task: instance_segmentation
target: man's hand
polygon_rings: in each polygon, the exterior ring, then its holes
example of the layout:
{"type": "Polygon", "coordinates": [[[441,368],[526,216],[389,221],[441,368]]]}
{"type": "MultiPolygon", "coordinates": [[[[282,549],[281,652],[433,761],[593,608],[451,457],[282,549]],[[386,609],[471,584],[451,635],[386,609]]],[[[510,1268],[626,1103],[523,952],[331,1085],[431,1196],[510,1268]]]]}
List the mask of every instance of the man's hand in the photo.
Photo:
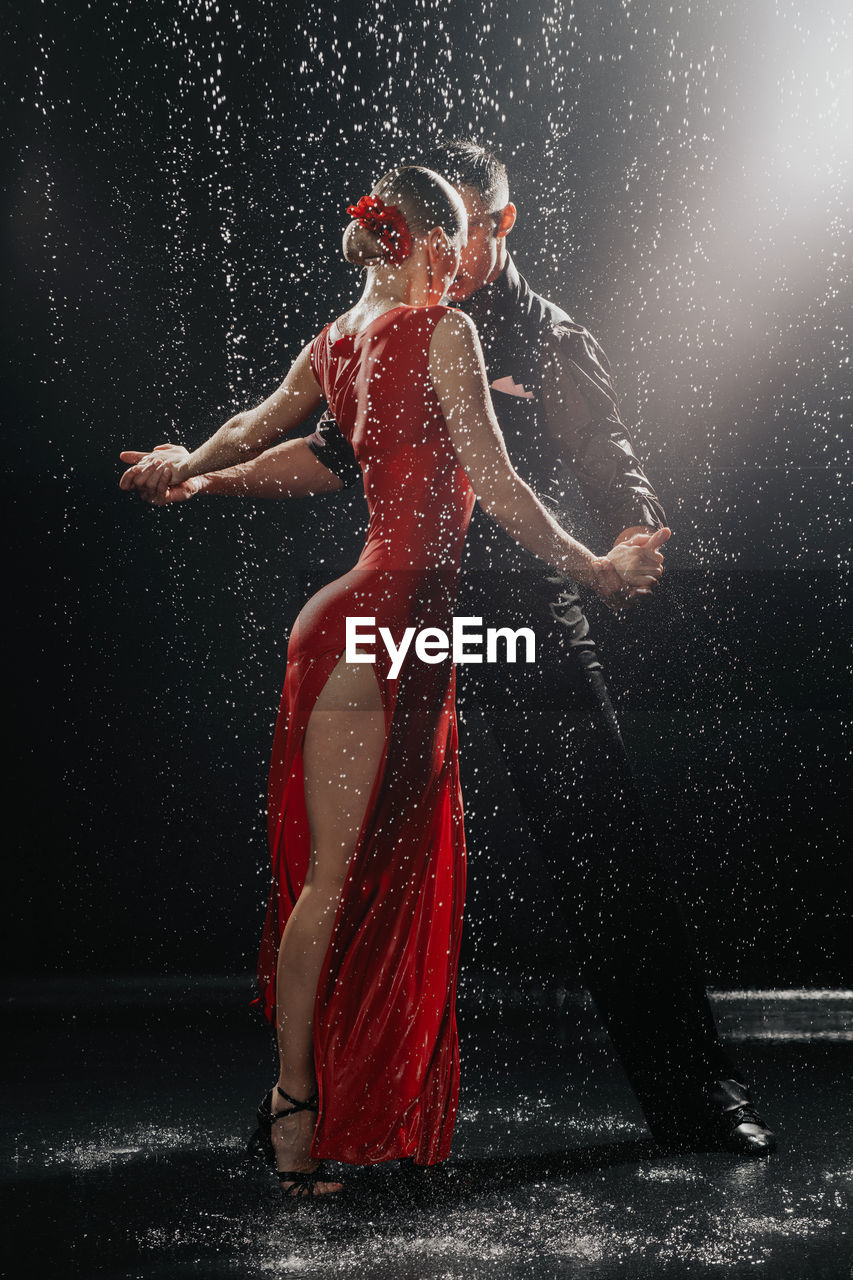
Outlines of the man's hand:
{"type": "MultiPolygon", "coordinates": [[[[659,549],[661,545],[671,537],[671,530],[665,529],[654,530],[646,526],[635,526],[623,530],[614,541],[612,551],[621,546],[644,547],[647,551],[659,549]],[[654,537],[654,548],[650,545],[654,537]],[[666,533],[661,537],[657,536],[666,533]]],[[[638,597],[651,595],[654,583],[646,586],[624,588],[628,604],[638,597]]],[[[655,563],[659,570],[655,581],[659,581],[663,571],[663,557],[659,552],[655,563]]]]}
{"type": "Polygon", "coordinates": [[[662,575],[663,556],[659,549],[671,536],[671,531],[666,527],[653,532],[649,530],[627,531],[616,542],[607,556],[599,558],[596,564],[597,576],[594,589],[606,605],[616,612],[626,609],[637,596],[648,595],[662,575]]]}
{"type": "Polygon", "coordinates": [[[614,546],[627,542],[631,542],[638,537],[644,540],[648,540],[657,530],[646,525],[632,526],[625,529],[618,535],[614,541],[614,546]]]}
{"type": "Polygon", "coordinates": [[[119,456],[123,462],[131,464],[121,477],[119,483],[120,488],[130,492],[135,491],[145,500],[157,506],[185,500],[202,491],[205,485],[205,477],[199,476],[181,480],[179,470],[180,465],[189,457],[189,452],[184,447],[166,443],[157,446],[149,454],[136,451],[122,451],[119,456]]]}

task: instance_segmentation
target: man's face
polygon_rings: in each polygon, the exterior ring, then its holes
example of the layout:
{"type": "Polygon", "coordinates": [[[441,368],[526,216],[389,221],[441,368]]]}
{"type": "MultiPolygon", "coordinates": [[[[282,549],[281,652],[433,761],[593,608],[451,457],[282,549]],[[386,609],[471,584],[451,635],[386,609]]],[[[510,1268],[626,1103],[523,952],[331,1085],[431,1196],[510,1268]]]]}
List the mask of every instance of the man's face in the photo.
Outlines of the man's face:
{"type": "Polygon", "coordinates": [[[457,189],[464,203],[468,217],[468,242],[462,250],[459,269],[446,294],[452,301],[461,301],[469,297],[498,274],[503,267],[505,238],[497,236],[502,214],[489,211],[475,188],[464,186],[457,189]]]}

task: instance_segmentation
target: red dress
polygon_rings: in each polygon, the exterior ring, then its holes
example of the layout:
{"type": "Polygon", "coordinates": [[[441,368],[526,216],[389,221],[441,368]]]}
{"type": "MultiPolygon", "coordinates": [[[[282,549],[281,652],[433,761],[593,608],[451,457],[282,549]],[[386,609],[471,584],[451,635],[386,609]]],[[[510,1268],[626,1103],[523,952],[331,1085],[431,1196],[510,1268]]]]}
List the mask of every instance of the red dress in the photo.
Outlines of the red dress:
{"type": "Polygon", "coordinates": [[[346,881],[317,990],[314,1026],[314,1054],[320,1106],[311,1155],[362,1164],[412,1156],[418,1164],[434,1164],[448,1155],[457,1106],[459,1073],[455,996],[465,883],[465,848],[458,764],[453,665],[448,657],[429,664],[416,656],[413,641],[396,680],[389,677],[391,662],[378,630],[385,625],[398,645],[406,627],[438,627],[450,635],[461,551],[476,496],[457,461],[427,367],[433,328],[449,308],[398,306],[375,320],[361,334],[332,341],[328,325],[311,346],[312,369],[362,468],[369,511],[367,540],[355,568],[317,593],[303,608],[290,635],[285,683],[274,739],[268,806],[273,882],[257,968],[265,1017],[275,1024],[275,965],[281,933],[302,888],[310,851],[303,787],[302,740],[314,702],[345,649],[346,616],[374,617],[376,676],[385,715],[385,744],[346,881]]]}

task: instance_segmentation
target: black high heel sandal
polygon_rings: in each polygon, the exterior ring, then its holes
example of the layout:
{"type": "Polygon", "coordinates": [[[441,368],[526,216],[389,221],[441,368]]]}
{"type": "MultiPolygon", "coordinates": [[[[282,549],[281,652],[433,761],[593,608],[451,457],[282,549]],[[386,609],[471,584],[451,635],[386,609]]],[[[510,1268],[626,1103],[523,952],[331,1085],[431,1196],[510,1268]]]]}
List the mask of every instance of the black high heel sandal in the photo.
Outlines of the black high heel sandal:
{"type": "MultiPolygon", "coordinates": [[[[293,1105],[280,1111],[272,1112],[274,1090],[269,1092],[259,1105],[257,1111],[258,1128],[249,1141],[248,1154],[261,1153],[268,1162],[275,1165],[276,1157],[271,1134],[272,1124],[282,1117],[302,1111],[318,1111],[319,1097],[316,1093],[304,1101],[297,1100],[276,1085],[275,1091],[293,1105]]],[[[310,1171],[275,1171],[280,1182],[289,1182],[294,1184],[282,1192],[285,1197],[314,1199],[338,1196],[339,1192],[323,1193],[322,1197],[315,1197],[315,1186],[317,1182],[325,1181],[323,1161],[315,1169],[310,1171]]]]}

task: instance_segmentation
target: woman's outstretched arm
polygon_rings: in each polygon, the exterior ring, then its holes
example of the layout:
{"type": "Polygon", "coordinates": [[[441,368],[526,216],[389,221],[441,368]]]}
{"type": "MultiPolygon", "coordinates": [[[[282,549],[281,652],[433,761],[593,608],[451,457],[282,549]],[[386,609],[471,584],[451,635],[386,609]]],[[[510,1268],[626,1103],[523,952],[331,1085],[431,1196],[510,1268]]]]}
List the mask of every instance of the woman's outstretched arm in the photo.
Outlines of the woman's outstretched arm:
{"type": "MultiPolygon", "coordinates": [[[[344,488],[341,478],[320,461],[310,447],[306,438],[299,437],[276,445],[250,460],[222,470],[193,477],[177,485],[171,484],[163,496],[149,499],[156,505],[165,505],[186,500],[197,495],[260,498],[279,498],[302,497],[331,493],[344,488]]],[[[138,451],[123,451],[119,458],[129,466],[138,464],[146,455],[138,451]]],[[[183,458],[190,454],[180,446],[161,444],[153,452],[178,450],[183,458]]],[[[147,498],[147,493],[140,489],[140,496],[147,498]]]]}
{"type": "Polygon", "coordinates": [[[196,477],[243,463],[263,452],[280,437],[298,426],[322,403],[323,393],[310,367],[310,344],[303,349],[279,387],[265,400],[253,409],[239,413],[227,421],[205,442],[191,454],[181,447],[160,448],[142,455],[120,478],[120,487],[127,490],[138,489],[149,500],[158,504],[167,501],[167,490],[185,485],[196,477]]]}
{"type": "Polygon", "coordinates": [[[521,545],[573,580],[593,588],[611,604],[628,590],[634,593],[647,593],[661,575],[663,558],[658,548],[670,535],[668,528],[657,531],[645,545],[620,544],[600,558],[562,529],[512,466],[491,401],[481,346],[474,323],[461,312],[450,312],[439,321],[433,333],[429,359],[430,373],[460,465],[464,468],[481,504],[521,545]]]}

